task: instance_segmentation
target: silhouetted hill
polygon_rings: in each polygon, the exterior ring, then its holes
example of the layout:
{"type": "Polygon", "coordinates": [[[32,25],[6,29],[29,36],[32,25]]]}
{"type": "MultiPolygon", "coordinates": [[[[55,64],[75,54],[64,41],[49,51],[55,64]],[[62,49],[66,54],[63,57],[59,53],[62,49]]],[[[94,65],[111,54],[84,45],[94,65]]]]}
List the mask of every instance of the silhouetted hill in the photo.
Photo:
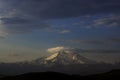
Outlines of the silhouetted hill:
{"type": "Polygon", "coordinates": [[[74,79],[72,78],[77,79],[77,77],[65,74],[61,73],[53,72],[32,72],[34,73],[29,73],[15,76],[11,76],[2,78],[0,80],[35,80],[48,79],[53,79],[51,80],[56,79],[54,80],[59,79],[74,79]]]}
{"type": "Polygon", "coordinates": [[[120,80],[120,70],[112,70],[112,71],[105,73],[93,75],[90,75],[85,77],[86,79],[97,80],[120,80]]]}
{"type": "Polygon", "coordinates": [[[69,75],[61,73],[53,72],[38,72],[28,73],[20,75],[5,77],[0,79],[1,80],[38,80],[47,79],[51,80],[49,79],[56,80],[62,80],[66,79],[75,80],[120,80],[120,70],[112,70],[112,71],[105,73],[93,75],[85,76],[73,75],[69,75]]]}

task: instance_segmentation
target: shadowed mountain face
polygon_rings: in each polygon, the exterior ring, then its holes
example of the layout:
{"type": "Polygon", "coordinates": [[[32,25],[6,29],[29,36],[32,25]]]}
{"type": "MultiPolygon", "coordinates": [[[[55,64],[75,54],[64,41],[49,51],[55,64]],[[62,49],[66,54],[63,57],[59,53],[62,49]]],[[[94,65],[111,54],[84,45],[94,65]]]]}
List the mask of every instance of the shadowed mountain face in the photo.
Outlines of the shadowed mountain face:
{"type": "Polygon", "coordinates": [[[74,75],[69,75],[61,73],[51,72],[45,72],[41,73],[43,72],[39,73],[40,72],[34,73],[29,73],[15,76],[11,76],[2,78],[0,78],[0,80],[35,80],[48,79],[46,80],[50,79],[54,80],[53,79],[55,80],[56,79],[62,80],[64,79],[77,80],[115,80],[115,79],[119,80],[120,78],[120,70],[115,70],[105,73],[93,75],[86,76],[74,75]]]}

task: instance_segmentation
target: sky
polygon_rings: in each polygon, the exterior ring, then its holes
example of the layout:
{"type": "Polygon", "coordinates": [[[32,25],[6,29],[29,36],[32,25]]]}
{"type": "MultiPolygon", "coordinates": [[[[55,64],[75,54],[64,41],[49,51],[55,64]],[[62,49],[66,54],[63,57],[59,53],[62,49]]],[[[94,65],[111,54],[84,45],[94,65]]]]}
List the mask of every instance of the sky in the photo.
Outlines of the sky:
{"type": "Polygon", "coordinates": [[[51,54],[46,51],[50,48],[63,47],[70,47],[83,50],[85,51],[81,53],[80,54],[92,59],[99,61],[113,62],[120,61],[120,0],[0,0],[0,62],[13,62],[20,61],[31,60],[44,56],[49,55],[51,54]]]}

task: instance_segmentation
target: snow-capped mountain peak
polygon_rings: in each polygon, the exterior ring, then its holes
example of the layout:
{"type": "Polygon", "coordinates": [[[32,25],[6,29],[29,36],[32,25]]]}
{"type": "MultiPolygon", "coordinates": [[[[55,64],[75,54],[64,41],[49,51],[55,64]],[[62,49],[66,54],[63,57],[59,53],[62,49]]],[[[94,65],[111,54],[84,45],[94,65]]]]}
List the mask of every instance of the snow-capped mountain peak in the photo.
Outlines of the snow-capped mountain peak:
{"type": "Polygon", "coordinates": [[[50,56],[41,58],[34,61],[36,64],[42,64],[47,65],[45,64],[52,65],[57,65],[55,64],[64,65],[79,64],[90,64],[95,62],[91,60],[90,60],[85,57],[80,55],[81,54],[77,53],[79,52],[73,49],[65,49],[63,50],[62,50],[56,53],[54,53],[51,55],[50,56]]]}

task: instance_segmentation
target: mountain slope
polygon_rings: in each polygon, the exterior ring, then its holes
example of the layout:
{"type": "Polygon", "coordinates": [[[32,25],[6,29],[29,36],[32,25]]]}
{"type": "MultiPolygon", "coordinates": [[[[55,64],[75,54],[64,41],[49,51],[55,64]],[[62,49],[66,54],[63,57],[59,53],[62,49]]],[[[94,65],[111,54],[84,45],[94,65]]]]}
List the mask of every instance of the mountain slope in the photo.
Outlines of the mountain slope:
{"type": "Polygon", "coordinates": [[[87,59],[87,58],[80,55],[79,53],[72,49],[73,50],[69,50],[65,49],[67,50],[63,50],[53,54],[47,57],[43,57],[32,61],[32,63],[36,64],[40,64],[47,65],[47,64],[52,65],[57,65],[55,64],[64,65],[81,64],[94,64],[97,62],[87,59]]]}

